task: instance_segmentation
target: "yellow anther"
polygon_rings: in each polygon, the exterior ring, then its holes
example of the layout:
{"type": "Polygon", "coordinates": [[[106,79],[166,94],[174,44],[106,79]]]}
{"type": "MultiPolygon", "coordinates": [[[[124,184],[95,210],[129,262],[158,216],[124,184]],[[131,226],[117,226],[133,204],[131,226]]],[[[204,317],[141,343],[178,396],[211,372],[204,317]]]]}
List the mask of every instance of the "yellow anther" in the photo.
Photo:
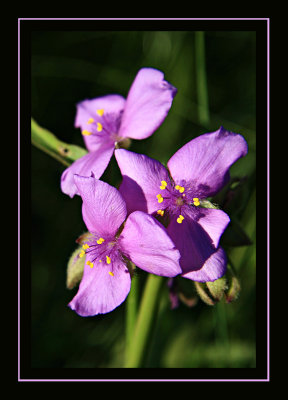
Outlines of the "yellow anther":
{"type": "Polygon", "coordinates": [[[103,128],[101,123],[97,122],[97,131],[100,132],[101,132],[103,128]]]}
{"type": "Polygon", "coordinates": [[[167,182],[163,180],[162,179],[160,189],[163,190],[167,187],[167,182]]]}
{"type": "Polygon", "coordinates": [[[99,116],[103,116],[104,113],[104,109],[98,109],[96,112],[99,116]]]}
{"type": "Polygon", "coordinates": [[[87,130],[83,130],[82,133],[82,135],[87,135],[88,136],[92,134],[92,133],[87,130]]]}
{"type": "Polygon", "coordinates": [[[81,258],[85,255],[85,251],[83,250],[82,249],[80,253],[79,254],[80,259],[81,258]]]}
{"type": "Polygon", "coordinates": [[[176,190],[179,190],[180,188],[179,184],[178,186],[177,184],[175,187],[176,190]]]}
{"type": "Polygon", "coordinates": [[[182,193],[186,190],[185,189],[184,187],[180,187],[179,192],[182,193]]]}
{"type": "Polygon", "coordinates": [[[84,250],[89,248],[89,246],[86,242],[82,247],[84,250]]]}
{"type": "Polygon", "coordinates": [[[92,118],[88,118],[90,119],[86,122],[89,124],[93,123],[94,121],[94,119],[92,118]]]}
{"type": "Polygon", "coordinates": [[[99,238],[97,241],[97,244],[102,244],[105,240],[103,238],[99,238]]]}
{"type": "Polygon", "coordinates": [[[164,210],[161,210],[161,209],[157,211],[157,215],[158,214],[162,216],[164,215],[164,210]]]}
{"type": "Polygon", "coordinates": [[[113,277],[114,275],[114,273],[110,271],[109,272],[108,271],[109,275],[113,277]]]}
{"type": "Polygon", "coordinates": [[[86,263],[86,264],[92,268],[93,268],[94,264],[88,260],[86,263]]]}
{"type": "Polygon", "coordinates": [[[193,203],[195,206],[199,206],[200,204],[199,199],[197,198],[193,198],[193,203]]]}
{"type": "Polygon", "coordinates": [[[184,219],[185,218],[181,215],[179,215],[178,219],[177,217],[177,222],[179,223],[183,223],[182,222],[184,219]]]}
{"type": "Polygon", "coordinates": [[[110,264],[111,262],[111,258],[108,256],[106,256],[106,260],[107,264],[110,264]]]}
{"type": "Polygon", "coordinates": [[[164,199],[163,198],[161,194],[159,194],[156,196],[158,199],[158,203],[162,203],[164,199]]]}
{"type": "Polygon", "coordinates": [[[99,262],[102,263],[102,260],[100,258],[99,262]]]}

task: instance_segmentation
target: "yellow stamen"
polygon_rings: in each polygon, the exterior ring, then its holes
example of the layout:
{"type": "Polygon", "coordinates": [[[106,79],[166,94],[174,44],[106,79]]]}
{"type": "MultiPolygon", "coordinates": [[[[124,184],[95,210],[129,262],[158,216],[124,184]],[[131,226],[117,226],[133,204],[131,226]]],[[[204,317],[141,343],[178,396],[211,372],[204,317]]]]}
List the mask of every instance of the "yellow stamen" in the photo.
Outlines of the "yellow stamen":
{"type": "Polygon", "coordinates": [[[184,192],[185,188],[184,187],[180,187],[179,192],[182,193],[184,192]]]}
{"type": "Polygon", "coordinates": [[[93,123],[94,121],[94,119],[92,118],[88,118],[90,119],[86,122],[89,124],[93,123]]]}
{"type": "Polygon", "coordinates": [[[179,190],[180,188],[179,184],[178,186],[177,184],[175,187],[176,190],[179,190]]]}
{"type": "Polygon", "coordinates": [[[179,223],[183,223],[182,222],[184,219],[185,218],[181,215],[179,215],[178,219],[177,217],[177,222],[179,223]]]}
{"type": "Polygon", "coordinates": [[[80,253],[79,254],[80,259],[81,258],[85,255],[85,251],[83,250],[82,249],[80,253]]]}
{"type": "Polygon", "coordinates": [[[82,133],[82,135],[87,135],[88,136],[92,134],[92,133],[87,130],[83,130],[82,133]]]}
{"type": "Polygon", "coordinates": [[[97,244],[102,244],[105,240],[103,238],[99,238],[97,241],[97,244]]]}
{"type": "Polygon", "coordinates": [[[108,271],[109,275],[113,277],[114,275],[114,273],[110,271],[109,272],[108,271]]]}
{"type": "Polygon", "coordinates": [[[102,261],[103,260],[99,260],[100,264],[102,261]]]}
{"type": "Polygon", "coordinates": [[[89,246],[86,242],[82,247],[84,250],[89,248],[89,246]]]}
{"type": "Polygon", "coordinates": [[[93,268],[94,264],[88,260],[86,263],[88,265],[92,268],[93,268]]]}
{"type": "Polygon", "coordinates": [[[199,199],[197,198],[193,198],[193,203],[195,206],[199,206],[200,204],[199,199]]]}
{"type": "Polygon", "coordinates": [[[107,264],[110,264],[111,262],[111,258],[108,256],[106,256],[106,260],[107,264]]]}
{"type": "Polygon", "coordinates": [[[96,112],[99,116],[103,116],[104,113],[104,109],[98,109],[96,112]]]}
{"type": "Polygon", "coordinates": [[[163,190],[167,187],[167,182],[163,180],[162,179],[160,189],[163,190]]]}
{"type": "Polygon", "coordinates": [[[162,216],[164,215],[164,210],[161,210],[161,209],[157,211],[157,215],[158,214],[162,216]]]}
{"type": "Polygon", "coordinates": [[[97,131],[100,132],[101,132],[103,128],[101,123],[97,122],[97,131]]]}
{"type": "Polygon", "coordinates": [[[158,199],[158,203],[162,203],[164,199],[163,198],[161,194],[159,194],[156,196],[158,199]]]}

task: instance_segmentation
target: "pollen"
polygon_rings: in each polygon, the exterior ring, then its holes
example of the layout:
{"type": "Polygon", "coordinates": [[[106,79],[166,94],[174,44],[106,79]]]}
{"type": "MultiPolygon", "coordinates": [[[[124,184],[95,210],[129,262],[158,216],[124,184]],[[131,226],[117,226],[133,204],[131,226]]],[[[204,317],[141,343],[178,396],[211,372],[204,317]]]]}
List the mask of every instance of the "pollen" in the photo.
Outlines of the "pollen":
{"type": "Polygon", "coordinates": [[[162,203],[164,199],[163,198],[161,194],[159,194],[156,196],[158,200],[158,203],[162,203]]]}
{"type": "Polygon", "coordinates": [[[87,130],[83,130],[82,133],[82,135],[87,136],[91,135],[92,133],[87,130]]]}
{"type": "Polygon", "coordinates": [[[164,210],[159,209],[157,212],[157,214],[161,215],[162,217],[164,214],[164,210]]]}
{"type": "Polygon", "coordinates": [[[200,204],[199,199],[197,198],[193,198],[193,203],[195,206],[199,206],[200,204]]]}
{"type": "Polygon", "coordinates": [[[90,119],[86,122],[89,124],[91,124],[95,121],[94,120],[93,118],[88,118],[90,119]]]}
{"type": "Polygon", "coordinates": [[[179,215],[178,219],[177,217],[177,222],[179,223],[183,223],[182,222],[184,219],[185,218],[181,215],[179,215]]]}
{"type": "Polygon", "coordinates": [[[110,264],[111,262],[111,258],[108,256],[106,256],[106,260],[107,264],[110,264]]]}
{"type": "Polygon", "coordinates": [[[102,244],[105,240],[103,238],[99,238],[97,241],[97,244],[102,244]]]}
{"type": "Polygon", "coordinates": [[[162,179],[160,189],[163,190],[167,187],[167,182],[163,180],[162,179]]]}
{"type": "Polygon", "coordinates": [[[86,242],[82,247],[84,250],[89,248],[89,246],[86,242]]]}
{"type": "Polygon", "coordinates": [[[109,272],[108,271],[109,275],[113,277],[114,275],[114,273],[110,271],[109,272]]]}
{"type": "Polygon", "coordinates": [[[85,255],[85,251],[83,250],[82,249],[80,253],[79,254],[80,259],[81,258],[85,255]]]}
{"type": "Polygon", "coordinates": [[[97,131],[100,132],[103,130],[103,127],[101,123],[97,122],[97,131]]]}
{"type": "Polygon", "coordinates": [[[92,268],[93,268],[94,264],[88,260],[86,263],[86,264],[92,268]]]}
{"type": "Polygon", "coordinates": [[[176,191],[177,190],[181,193],[183,193],[185,190],[185,188],[181,186],[177,185],[175,187],[176,191]]]}
{"type": "Polygon", "coordinates": [[[97,109],[96,113],[100,116],[103,116],[104,112],[104,109],[97,109]]]}

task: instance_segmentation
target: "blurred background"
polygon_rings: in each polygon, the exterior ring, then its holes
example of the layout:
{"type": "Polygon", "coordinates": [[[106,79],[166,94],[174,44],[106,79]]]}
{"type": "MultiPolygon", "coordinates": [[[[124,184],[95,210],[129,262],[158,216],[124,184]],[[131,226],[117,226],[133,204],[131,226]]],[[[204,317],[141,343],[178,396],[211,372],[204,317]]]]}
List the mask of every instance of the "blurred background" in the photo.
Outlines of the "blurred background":
{"type": "MultiPolygon", "coordinates": [[[[256,269],[255,242],[256,238],[255,169],[256,136],[255,132],[256,62],[256,36],[254,31],[210,31],[204,32],[182,31],[39,31],[31,33],[31,64],[32,116],[38,124],[54,133],[62,141],[84,146],[80,130],[74,128],[76,103],[85,99],[116,93],[125,97],[136,74],[141,67],[153,67],[164,72],[165,76],[178,90],[171,109],[162,126],[149,139],[132,142],[130,150],[148,155],[165,163],[184,144],[199,135],[217,130],[221,126],[243,135],[248,142],[249,152],[245,158],[238,161],[230,170],[234,185],[227,188],[216,199],[233,220],[235,230],[227,231],[221,242],[224,247],[241,283],[241,291],[238,299],[228,304],[223,299],[214,306],[207,305],[200,299],[191,302],[190,306],[180,301],[177,308],[172,310],[167,287],[163,287],[158,321],[151,342],[151,348],[145,359],[145,367],[174,368],[255,368],[256,269]]],[[[111,368],[123,366],[125,343],[125,302],[111,313],[90,318],[82,318],[66,306],[78,289],[66,289],[66,270],[69,257],[76,247],[75,239],[85,231],[81,213],[81,200],[77,196],[71,199],[60,191],[60,177],[66,166],[32,146],[32,274],[31,363],[33,368],[111,368]]],[[[115,186],[119,185],[121,176],[113,159],[102,179],[115,186]]],[[[142,289],[147,274],[140,271],[137,276],[142,289]]]]}

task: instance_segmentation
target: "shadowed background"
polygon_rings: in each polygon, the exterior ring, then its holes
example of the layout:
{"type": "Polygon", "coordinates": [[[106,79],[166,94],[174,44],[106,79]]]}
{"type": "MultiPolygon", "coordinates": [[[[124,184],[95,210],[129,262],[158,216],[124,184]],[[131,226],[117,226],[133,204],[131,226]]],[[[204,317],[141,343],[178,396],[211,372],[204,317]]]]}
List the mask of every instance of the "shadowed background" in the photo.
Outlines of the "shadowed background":
{"type": "MultiPolygon", "coordinates": [[[[145,367],[188,368],[255,367],[255,312],[256,268],[255,242],[256,238],[255,173],[256,142],[255,125],[256,68],[255,63],[256,34],[251,31],[208,31],[203,34],[187,31],[33,31],[31,37],[31,66],[32,116],[42,126],[48,129],[65,142],[84,146],[80,130],[74,128],[76,103],[85,99],[116,93],[125,97],[136,74],[141,67],[154,67],[164,72],[165,78],[179,90],[171,109],[162,126],[149,139],[132,142],[130,150],[148,155],[165,163],[183,145],[198,135],[217,130],[220,126],[243,135],[248,142],[249,154],[231,167],[232,178],[245,177],[245,182],[225,199],[226,211],[239,225],[245,234],[242,243],[234,232],[228,232],[222,243],[240,279],[241,291],[238,300],[229,304],[222,301],[214,306],[208,306],[199,299],[192,308],[180,302],[178,308],[171,310],[167,288],[163,288],[158,320],[145,363],[145,367]],[[251,241],[249,245],[233,246],[251,241]]],[[[75,239],[86,230],[81,213],[81,200],[76,195],[72,200],[60,191],[60,177],[65,167],[36,148],[32,146],[32,236],[31,240],[32,276],[31,362],[33,367],[67,368],[72,367],[122,367],[125,344],[125,302],[109,314],[84,319],[66,307],[78,289],[67,290],[66,285],[66,269],[68,260],[76,245],[75,239]]],[[[102,179],[116,187],[122,178],[113,158],[102,179]]],[[[137,277],[142,285],[145,280],[146,274],[140,271],[137,277]]]]}

